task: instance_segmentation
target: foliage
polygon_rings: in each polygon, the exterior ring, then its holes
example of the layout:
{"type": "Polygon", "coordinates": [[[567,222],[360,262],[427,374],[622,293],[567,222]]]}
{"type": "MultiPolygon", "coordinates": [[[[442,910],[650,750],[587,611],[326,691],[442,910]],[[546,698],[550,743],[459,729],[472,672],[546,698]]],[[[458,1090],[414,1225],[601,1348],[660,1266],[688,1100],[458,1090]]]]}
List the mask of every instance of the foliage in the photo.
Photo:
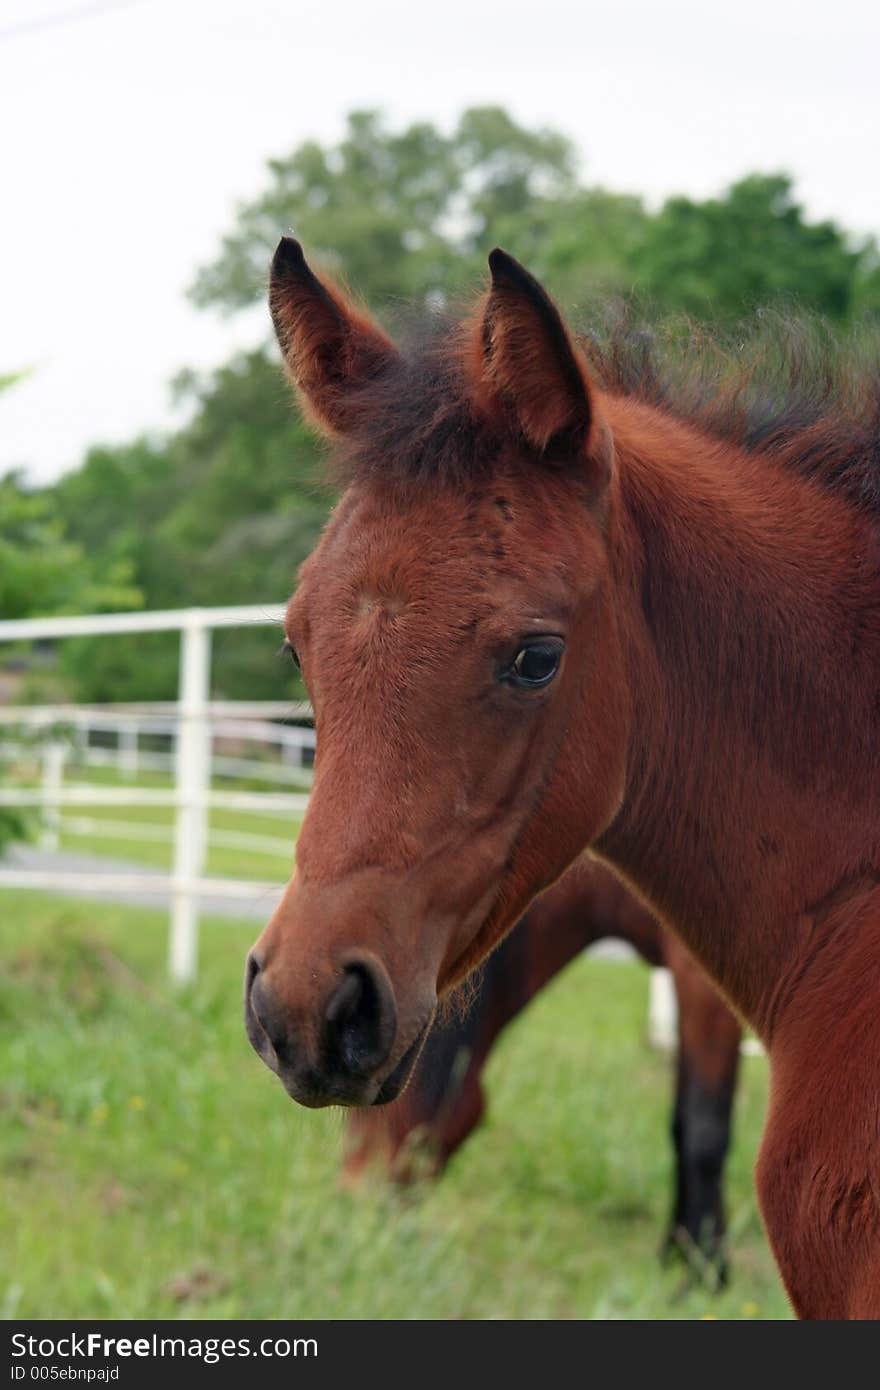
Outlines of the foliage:
{"type": "Polygon", "coordinates": [[[140,595],[131,582],[131,567],[121,560],[88,551],[73,538],[56,510],[52,493],[29,487],[20,473],[14,471],[0,477],[0,614],[5,620],[50,613],[80,612],[92,608],[130,608],[138,605],[140,595]]]}
{"type": "MultiPolygon", "coordinates": [[[[237,358],[209,377],[183,376],[176,383],[179,397],[191,404],[191,421],[164,445],[142,439],[129,447],[93,449],[80,470],[62,479],[55,489],[56,504],[70,533],[88,547],[129,566],[150,608],[283,601],[292,587],[296,568],[311,548],[327,511],[316,478],[316,446],[293,408],[276,364],[262,351],[237,358]]],[[[177,692],[177,635],[157,636],[83,639],[66,644],[63,659],[80,699],[173,699],[177,692]]],[[[289,668],[266,662],[265,637],[244,631],[216,636],[215,691],[229,698],[285,698],[293,693],[289,668]]]]}
{"type": "Polygon", "coordinates": [[[705,319],[733,321],[758,307],[785,300],[839,321],[845,321],[852,312],[859,269],[865,253],[850,247],[847,237],[833,222],[809,223],[794,197],[791,178],[783,174],[766,175],[754,174],[735,183],[723,196],[700,203],[681,196],[668,200],[656,218],[648,220],[638,256],[638,287],[661,308],[705,319]]]}
{"type": "MultiPolygon", "coordinates": [[[[71,538],[55,510],[50,494],[29,488],[19,473],[11,472],[0,478],[0,614],[5,620],[43,614],[85,611],[95,608],[128,608],[138,606],[141,594],[131,582],[131,569],[123,563],[105,559],[100,553],[89,554],[71,538]]],[[[11,842],[27,837],[31,819],[14,808],[0,806],[0,855],[11,842]]],[[[7,757],[0,751],[0,780],[4,779],[7,757]]],[[[4,648],[4,661],[13,659],[15,654],[7,644],[4,648]]]]}
{"type": "Polygon", "coordinates": [[[373,302],[394,299],[421,300],[458,289],[472,278],[476,253],[481,258],[497,224],[518,215],[528,218],[530,206],[559,200],[574,192],[576,158],[571,142],[555,131],[525,129],[498,107],[467,110],[449,136],[427,122],[416,123],[400,131],[391,131],[378,111],[356,111],[349,115],[343,140],[328,148],[309,141],[269,165],[269,188],[253,202],[240,206],[235,226],[224,240],[218,258],[199,273],[192,290],[195,303],[234,310],[262,299],[269,261],[280,232],[293,229],[328,268],[339,270],[373,302]]]}
{"type": "Polygon", "coordinates": [[[376,111],[353,112],[338,146],[301,145],[286,158],[270,161],[268,189],[254,201],[242,206],[217,258],[200,272],[191,291],[196,304],[233,311],[263,299],[270,256],[281,232],[294,230],[320,265],[343,274],[372,302],[447,298],[484,274],[485,254],[494,243],[502,243],[571,304],[601,291],[635,292],[662,311],[685,312],[706,320],[735,320],[756,306],[784,298],[840,321],[877,302],[877,252],[873,242],[858,246],[832,221],[811,223],[794,197],[792,181],[786,174],[751,174],[717,196],[700,202],[683,196],[669,199],[655,216],[648,214],[639,198],[585,186],[580,179],[573,145],[556,131],[523,129],[498,107],[467,110],[449,136],[424,122],[394,133],[376,111]]]}

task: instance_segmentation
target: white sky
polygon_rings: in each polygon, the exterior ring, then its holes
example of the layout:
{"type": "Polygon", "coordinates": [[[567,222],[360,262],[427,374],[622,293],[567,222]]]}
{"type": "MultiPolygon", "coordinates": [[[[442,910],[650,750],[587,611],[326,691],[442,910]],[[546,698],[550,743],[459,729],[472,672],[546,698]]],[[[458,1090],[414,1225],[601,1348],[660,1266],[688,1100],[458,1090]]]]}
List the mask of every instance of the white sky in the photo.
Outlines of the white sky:
{"type": "Polygon", "coordinates": [[[521,122],[552,124],[572,136],[582,151],[587,179],[658,200],[676,190],[706,197],[749,169],[790,169],[811,215],[834,217],[855,231],[880,234],[880,92],[877,77],[880,12],[878,0],[736,0],[236,0],[13,0],[11,0],[0,0],[0,149],[2,153],[0,272],[0,372],[32,365],[32,378],[0,396],[0,469],[21,465],[40,480],[76,464],[90,442],[119,441],[172,422],[167,382],[178,366],[215,364],[264,333],[262,314],[227,320],[190,308],[183,290],[230,226],[236,202],[262,189],[264,161],[309,137],[337,139],[349,108],[380,105],[395,123],[424,117],[449,126],[467,104],[503,103],[521,122]]]}

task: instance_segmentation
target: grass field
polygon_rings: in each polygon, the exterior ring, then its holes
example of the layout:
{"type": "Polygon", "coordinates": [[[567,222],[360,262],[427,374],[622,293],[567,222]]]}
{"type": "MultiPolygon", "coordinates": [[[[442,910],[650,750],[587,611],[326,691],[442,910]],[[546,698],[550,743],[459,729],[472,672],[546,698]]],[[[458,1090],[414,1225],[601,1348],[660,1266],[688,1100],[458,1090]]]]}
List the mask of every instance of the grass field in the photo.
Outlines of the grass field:
{"type": "Polygon", "coordinates": [[[681,1294],[679,1273],[660,1270],[655,1257],[669,1196],[668,1062],[644,1045],[648,975],[641,966],[583,959],[574,964],[502,1040],[489,1071],[490,1116],[437,1184],[400,1195],[376,1184],[353,1194],[337,1184],[342,1124],[340,1113],[296,1109],[246,1045],[240,1018],[241,961],[255,929],[218,922],[205,925],[199,984],[176,995],[165,980],[166,922],[162,913],[7,892],[0,895],[0,1249],[0,1315],[7,1317],[402,1317],[763,1318],[788,1316],[759,1222],[750,1176],[764,1109],[766,1068],[762,1059],[745,1059],[728,1188],[734,1270],[728,1292],[681,1294]]]}

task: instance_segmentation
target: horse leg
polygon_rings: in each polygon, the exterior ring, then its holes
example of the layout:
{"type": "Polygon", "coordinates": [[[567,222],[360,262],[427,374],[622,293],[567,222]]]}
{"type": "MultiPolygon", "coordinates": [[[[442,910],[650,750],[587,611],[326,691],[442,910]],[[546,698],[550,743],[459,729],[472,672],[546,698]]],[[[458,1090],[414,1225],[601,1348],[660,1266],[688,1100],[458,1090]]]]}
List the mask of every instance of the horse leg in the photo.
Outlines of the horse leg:
{"type": "Polygon", "coordinates": [[[876,947],[879,916],[865,909],[837,925],[833,935],[821,943],[774,1023],[770,1050],[771,1072],[770,1112],[756,1172],[762,1216],[794,1310],[801,1319],[880,1318],[880,1036],[876,1024],[880,1007],[880,960],[876,947]]]}
{"type": "Polygon", "coordinates": [[[722,1181],[724,1166],[730,1142],[732,1108],[737,1078],[741,1035],[740,1025],[696,962],[679,942],[670,939],[666,955],[675,980],[679,1010],[679,1041],[672,1132],[676,1161],[675,1201],[669,1230],[662,1254],[682,1256],[694,1277],[717,1289],[726,1284],[728,1273],[722,1181]]]}
{"type": "Polygon", "coordinates": [[[729,1146],[731,1109],[733,1094],[730,1088],[707,1089],[689,1067],[687,1059],[679,1060],[675,1111],[672,1131],[676,1165],[674,1206],[669,1229],[662,1252],[664,1257],[678,1255],[683,1259],[694,1277],[716,1289],[726,1286],[729,1271],[725,1234],[726,1228],[722,1191],[723,1168],[729,1146]]]}
{"type": "Polygon", "coordinates": [[[802,1319],[880,1318],[880,1214],[875,1181],[868,1167],[857,1121],[832,1138],[823,1125],[823,1109],[834,1104],[829,1096],[810,1108],[817,1133],[810,1137],[802,1127],[810,1112],[803,1105],[773,1104],[755,1172],[761,1211],[774,1254],[795,1314],[802,1319]]]}

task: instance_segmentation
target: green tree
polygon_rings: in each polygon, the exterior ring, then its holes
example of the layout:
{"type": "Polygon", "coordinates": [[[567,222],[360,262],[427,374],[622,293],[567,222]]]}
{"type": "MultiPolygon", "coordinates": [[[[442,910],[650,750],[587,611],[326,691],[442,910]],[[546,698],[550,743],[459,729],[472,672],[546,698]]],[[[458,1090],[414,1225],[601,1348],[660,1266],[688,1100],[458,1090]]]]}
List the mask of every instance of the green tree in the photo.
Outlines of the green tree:
{"type": "MultiPolygon", "coordinates": [[[[158,530],[159,543],[167,557],[167,574],[176,575],[187,602],[202,604],[283,602],[294,587],[297,568],[313,547],[325,519],[330,499],[323,482],[318,446],[297,411],[275,361],[265,351],[242,355],[205,379],[190,378],[178,384],[195,408],[192,420],[169,445],[170,464],[184,484],[181,500],[164,518],[158,530]]],[[[299,692],[290,664],[267,660],[266,633],[237,630],[215,636],[214,682],[217,692],[231,698],[286,698],[299,692]]]]}
{"type": "Polygon", "coordinates": [[[861,246],[860,261],[854,289],[854,314],[858,320],[869,319],[875,326],[880,320],[880,248],[875,238],[867,238],[861,246]]]}
{"type": "Polygon", "coordinates": [[[35,615],[137,606],[139,595],[127,566],[89,563],[81,547],[66,533],[63,523],[54,510],[50,494],[28,487],[20,473],[12,472],[0,478],[0,612],[5,620],[35,615]]]}
{"type": "Polygon", "coordinates": [[[641,198],[592,188],[574,190],[569,196],[532,201],[526,218],[514,212],[497,215],[483,244],[472,256],[474,278],[483,273],[484,247],[499,244],[519,258],[571,310],[599,297],[629,295],[636,281],[638,259],[648,219],[641,198]]]}
{"type": "MultiPolygon", "coordinates": [[[[57,613],[87,611],[97,608],[129,608],[139,604],[140,593],[131,582],[131,569],[123,563],[107,563],[101,556],[88,557],[81,546],[67,532],[50,492],[30,487],[18,471],[0,477],[0,614],[6,620],[57,613]]],[[[6,844],[27,834],[27,818],[10,808],[0,807],[0,853],[6,844]]],[[[12,385],[18,376],[7,377],[0,387],[12,385]]]]}
{"type": "MultiPolygon", "coordinates": [[[[576,153],[570,141],[558,132],[523,128],[499,107],[467,109],[449,136],[427,123],[416,123],[397,133],[374,110],[351,113],[343,140],[329,149],[310,141],[269,165],[269,187],[259,198],[239,208],[234,228],[224,240],[218,257],[198,274],[191,293],[196,304],[234,311],[264,298],[270,257],[281,233],[293,230],[326,268],[344,272],[345,278],[374,303],[401,298],[420,301],[435,295],[447,296],[485,273],[485,254],[493,243],[501,240],[514,254],[529,255],[537,269],[570,263],[577,232],[597,231],[603,283],[610,279],[623,286],[629,276],[627,257],[634,233],[644,216],[638,199],[586,191],[578,186],[576,153]],[[612,223],[624,233],[617,238],[603,233],[603,223],[612,223]]],[[[578,247],[582,269],[589,268],[593,252],[588,234],[578,247]]]]}
{"type": "Polygon", "coordinates": [[[671,198],[647,225],[636,258],[636,286],[662,310],[688,313],[704,319],[731,321],[764,304],[788,300],[839,322],[847,320],[853,307],[854,290],[864,252],[851,246],[845,233],[832,221],[810,223],[794,197],[792,180],[785,174],[752,174],[731,186],[723,196],[699,202],[683,197],[671,198]]]}
{"type": "MultiPolygon", "coordinates": [[[[148,608],[283,601],[292,589],[298,565],[312,547],[326,514],[329,499],[316,481],[320,474],[316,444],[301,420],[274,362],[262,351],[241,356],[205,378],[186,372],[176,382],[177,398],[190,409],[190,422],[164,443],[144,439],[127,446],[91,449],[81,469],[61,479],[54,489],[55,507],[70,536],[104,566],[124,566],[131,573],[148,608]]],[[[80,700],[174,699],[177,687],[177,638],[173,633],[147,636],[81,639],[64,644],[62,662],[80,700]]],[[[290,668],[268,660],[265,633],[235,632],[216,637],[215,690],[231,698],[283,698],[293,688],[290,668]]]]}
{"type": "Polygon", "coordinates": [[[264,297],[269,261],[280,234],[293,228],[330,265],[344,266],[346,275],[363,290],[377,296],[417,296],[449,278],[449,244],[439,228],[460,181],[450,141],[428,123],[417,123],[398,133],[389,132],[379,112],[359,111],[348,116],[345,137],[330,149],[310,141],[297,147],[289,156],[269,161],[269,188],[253,202],[240,206],[233,229],[224,239],[218,258],[199,273],[191,293],[196,304],[236,310],[264,297]]]}
{"type": "Polygon", "coordinates": [[[296,568],[312,544],[315,527],[326,512],[329,498],[322,488],[318,446],[296,409],[276,363],[262,350],[242,355],[205,378],[188,376],[177,381],[178,394],[194,408],[191,420],[170,443],[168,458],[180,488],[179,499],[166,513],[158,532],[173,573],[186,566],[189,591],[194,602],[237,602],[245,595],[272,598],[289,591],[296,568]],[[254,527],[279,532],[278,542],[261,552],[253,549],[254,527]]]}

